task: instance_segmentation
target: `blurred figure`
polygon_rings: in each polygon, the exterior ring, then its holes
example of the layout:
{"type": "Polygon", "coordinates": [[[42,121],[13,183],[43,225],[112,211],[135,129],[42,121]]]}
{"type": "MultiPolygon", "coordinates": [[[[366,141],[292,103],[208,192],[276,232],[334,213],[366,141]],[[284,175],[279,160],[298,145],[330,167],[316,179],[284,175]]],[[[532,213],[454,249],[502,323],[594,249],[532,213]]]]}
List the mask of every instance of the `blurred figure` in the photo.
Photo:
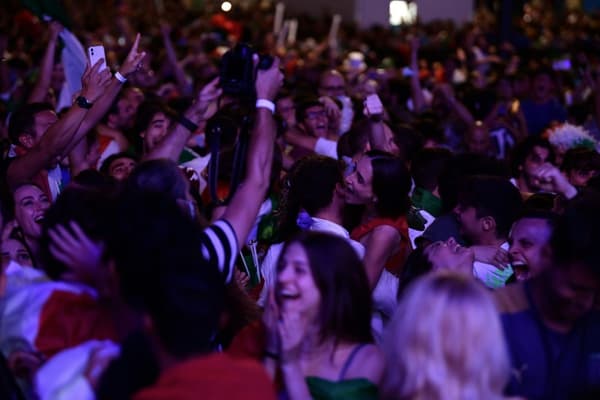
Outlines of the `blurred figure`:
{"type": "Polygon", "coordinates": [[[383,348],[387,361],[381,399],[423,399],[434,400],[457,399],[502,399],[502,391],[508,379],[509,371],[508,353],[503,341],[501,325],[492,300],[484,288],[468,277],[446,272],[440,272],[424,278],[410,287],[389,325],[383,348]]]}
{"type": "Polygon", "coordinates": [[[465,147],[468,152],[481,155],[488,156],[492,156],[492,143],[490,133],[488,128],[481,121],[477,121],[474,125],[470,127],[465,136],[465,147]]]}
{"type": "Polygon", "coordinates": [[[585,187],[591,178],[598,175],[600,171],[600,155],[596,150],[584,148],[575,148],[569,150],[566,152],[561,165],[561,172],[566,175],[567,178],[572,185],[578,187],[585,187]]]}

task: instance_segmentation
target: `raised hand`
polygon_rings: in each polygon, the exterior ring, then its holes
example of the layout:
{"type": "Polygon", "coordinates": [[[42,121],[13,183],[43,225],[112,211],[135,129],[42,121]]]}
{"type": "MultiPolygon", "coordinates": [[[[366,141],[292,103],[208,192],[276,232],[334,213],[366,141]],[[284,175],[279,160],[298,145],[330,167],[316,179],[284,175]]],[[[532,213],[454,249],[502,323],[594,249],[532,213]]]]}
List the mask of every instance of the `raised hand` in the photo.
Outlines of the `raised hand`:
{"type": "Polygon", "coordinates": [[[49,248],[52,255],[69,269],[61,278],[67,281],[84,282],[94,284],[98,283],[101,267],[101,258],[105,247],[100,243],[95,242],[87,236],[76,222],[71,222],[68,229],[60,224],[49,230],[49,234],[51,241],[49,248]]]}
{"type": "Polygon", "coordinates": [[[50,38],[52,40],[56,40],[58,37],[59,33],[65,28],[57,21],[52,21],[49,26],[50,38]]]}
{"type": "Polygon", "coordinates": [[[244,272],[243,272],[236,268],[234,271],[234,279],[240,288],[245,289],[246,289],[247,286],[250,280],[250,277],[244,272]]]}
{"type": "Polygon", "coordinates": [[[337,104],[330,97],[326,96],[319,97],[319,101],[324,105],[327,115],[330,119],[339,119],[341,116],[341,111],[337,104]]]}
{"type": "Polygon", "coordinates": [[[141,63],[146,55],[144,51],[140,52],[139,50],[140,34],[138,33],[128,55],[122,65],[119,71],[126,79],[133,73],[141,67],[141,63]]]}
{"type": "Polygon", "coordinates": [[[543,190],[562,194],[565,198],[570,199],[576,196],[577,190],[560,171],[557,167],[549,163],[545,163],[536,170],[534,171],[533,175],[535,183],[543,190]]]}
{"type": "Polygon", "coordinates": [[[208,109],[210,105],[218,100],[222,93],[222,89],[218,87],[219,81],[218,76],[202,88],[202,89],[198,94],[196,100],[186,112],[186,117],[194,121],[199,122],[203,119],[205,120],[211,117],[214,112],[216,112],[216,107],[212,109],[208,109]]]}
{"type": "Polygon", "coordinates": [[[206,86],[205,85],[199,93],[197,100],[199,103],[208,105],[209,104],[216,101],[220,97],[222,93],[222,89],[218,87],[220,81],[218,77],[209,82],[206,86]]]}
{"type": "Polygon", "coordinates": [[[283,364],[295,362],[299,360],[301,354],[302,344],[306,335],[306,318],[302,316],[299,312],[294,312],[288,311],[282,313],[277,325],[278,327],[279,338],[281,346],[280,359],[283,364]]]}
{"type": "MultiPolygon", "coordinates": [[[[279,58],[275,58],[270,68],[266,70],[258,70],[255,85],[258,100],[259,99],[266,99],[272,101],[274,101],[279,91],[283,84],[284,75],[280,70],[280,62],[279,58]]],[[[258,56],[255,54],[254,59],[255,67],[258,63],[258,56]]]]}
{"type": "Polygon", "coordinates": [[[269,291],[267,302],[266,306],[264,310],[262,319],[266,329],[266,344],[265,348],[268,353],[279,355],[281,346],[280,344],[278,328],[279,312],[279,308],[275,299],[274,289],[272,286],[269,291]]]}
{"type": "Polygon", "coordinates": [[[471,248],[473,251],[475,256],[475,260],[479,261],[484,263],[491,264],[502,270],[504,270],[510,263],[509,253],[505,250],[496,246],[480,245],[482,246],[472,246],[471,248]]]}
{"type": "Polygon", "coordinates": [[[169,37],[172,31],[172,29],[171,25],[167,22],[163,20],[161,20],[159,24],[160,26],[161,34],[166,37],[169,37]]]}
{"type": "Polygon", "coordinates": [[[89,64],[82,77],[82,86],[81,95],[89,101],[93,103],[95,101],[103,95],[111,80],[112,76],[108,69],[104,69],[103,71],[99,71],[104,61],[103,59],[99,59],[90,70],[89,64]]]}

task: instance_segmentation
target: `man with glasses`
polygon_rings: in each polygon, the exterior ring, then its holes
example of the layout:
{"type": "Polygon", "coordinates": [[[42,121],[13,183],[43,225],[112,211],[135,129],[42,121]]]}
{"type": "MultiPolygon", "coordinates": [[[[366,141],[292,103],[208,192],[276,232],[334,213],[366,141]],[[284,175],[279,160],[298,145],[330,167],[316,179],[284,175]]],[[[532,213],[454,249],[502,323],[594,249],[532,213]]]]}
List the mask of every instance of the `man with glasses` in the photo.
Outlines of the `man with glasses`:
{"type": "Polygon", "coordinates": [[[296,108],[296,115],[297,125],[286,132],[284,137],[287,143],[294,147],[288,154],[293,160],[297,160],[309,154],[316,153],[337,159],[337,132],[330,132],[328,114],[325,106],[318,98],[308,98],[299,102],[296,108]]]}
{"type": "Polygon", "coordinates": [[[321,75],[318,92],[322,101],[324,97],[328,97],[337,100],[342,103],[341,117],[338,134],[341,135],[347,132],[350,128],[352,124],[354,116],[353,107],[351,98],[347,94],[347,87],[344,76],[336,70],[328,70],[321,75]]]}

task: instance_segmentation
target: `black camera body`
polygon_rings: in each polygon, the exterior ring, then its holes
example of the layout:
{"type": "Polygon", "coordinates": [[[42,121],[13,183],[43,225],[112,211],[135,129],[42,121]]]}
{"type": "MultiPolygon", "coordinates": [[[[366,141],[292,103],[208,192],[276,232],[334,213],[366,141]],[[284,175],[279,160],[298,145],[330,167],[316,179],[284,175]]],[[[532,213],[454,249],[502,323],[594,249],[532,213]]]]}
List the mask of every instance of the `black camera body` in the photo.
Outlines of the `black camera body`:
{"type": "MultiPolygon", "coordinates": [[[[226,95],[245,97],[255,97],[255,84],[256,74],[254,69],[253,56],[256,52],[252,47],[246,44],[238,44],[222,56],[220,68],[220,84],[223,91],[226,95]]],[[[273,62],[273,58],[268,55],[259,55],[258,69],[266,70],[270,68],[273,62]]]]}

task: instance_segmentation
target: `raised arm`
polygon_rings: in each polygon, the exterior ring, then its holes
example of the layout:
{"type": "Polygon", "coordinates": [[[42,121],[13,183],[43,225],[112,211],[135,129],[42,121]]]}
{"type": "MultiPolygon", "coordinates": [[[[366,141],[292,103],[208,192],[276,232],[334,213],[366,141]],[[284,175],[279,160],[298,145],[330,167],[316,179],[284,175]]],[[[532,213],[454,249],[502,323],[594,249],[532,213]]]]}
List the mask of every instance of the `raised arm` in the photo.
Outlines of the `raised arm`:
{"type": "Polygon", "coordinates": [[[184,71],[177,59],[176,53],[170,36],[171,32],[171,27],[165,22],[161,22],[161,31],[168,61],[171,67],[176,80],[179,87],[181,91],[184,95],[192,95],[193,88],[191,84],[187,79],[184,71]]]}
{"type": "MultiPolygon", "coordinates": [[[[89,149],[88,144],[85,138],[88,132],[95,127],[108,111],[121,90],[123,84],[120,80],[115,78],[110,83],[106,90],[94,104],[84,118],[77,131],[73,140],[68,146],[65,152],[69,157],[71,172],[74,176],[84,170],[89,168],[93,168],[96,164],[90,162],[88,155],[89,149]]],[[[146,52],[140,52],[139,47],[140,35],[138,33],[128,55],[122,65],[119,72],[125,79],[131,75],[145,56],[146,52]]],[[[106,136],[112,137],[117,143],[123,152],[128,146],[128,140],[120,133],[106,128],[102,133],[106,136]]]]}
{"type": "Polygon", "coordinates": [[[389,153],[393,153],[395,149],[392,140],[386,136],[385,132],[383,119],[384,109],[382,102],[376,94],[366,97],[364,104],[364,114],[370,119],[369,134],[369,143],[372,149],[384,151],[389,153]]]}
{"type": "MultiPolygon", "coordinates": [[[[261,107],[256,109],[256,119],[249,146],[246,167],[246,176],[233,196],[223,216],[232,226],[237,237],[238,251],[245,243],[250,230],[254,223],[260,207],[265,197],[269,184],[276,134],[276,125],[271,110],[261,107]]],[[[272,66],[267,70],[258,70],[256,85],[257,99],[263,99],[273,102],[283,82],[283,75],[279,69],[279,60],[275,59],[272,66]]]]}
{"type": "MultiPolygon", "coordinates": [[[[77,144],[82,137],[91,129],[95,127],[108,111],[117,97],[124,83],[115,78],[111,80],[110,84],[98,99],[85,117],[79,128],[77,133],[78,139],[72,144],[71,148],[77,144]]],[[[120,68],[119,73],[126,79],[139,68],[139,66],[146,54],[147,53],[139,51],[140,34],[138,33],[128,55],[120,68]]]]}
{"type": "MultiPolygon", "coordinates": [[[[144,160],[157,159],[164,158],[176,161],[181,153],[188,140],[195,129],[190,129],[191,127],[187,127],[180,123],[177,123],[168,135],[147,154],[144,155],[144,160]]],[[[201,90],[195,102],[187,109],[183,117],[193,124],[198,125],[206,118],[206,113],[212,101],[216,101],[221,94],[221,90],[218,86],[219,80],[217,77],[201,90]]]]}
{"type": "MultiPolygon", "coordinates": [[[[37,144],[24,155],[15,159],[10,165],[7,172],[8,185],[12,187],[22,182],[30,180],[38,173],[52,164],[60,157],[65,156],[73,143],[79,141],[74,137],[89,110],[78,106],[70,107],[68,112],[49,128],[37,144]]],[[[111,79],[111,73],[107,70],[99,72],[102,60],[99,60],[91,69],[87,69],[82,78],[82,88],[81,95],[91,102],[98,100],[108,85],[111,79]]]]}
{"type": "Polygon", "coordinates": [[[294,127],[284,133],[284,138],[286,142],[294,146],[313,151],[318,154],[327,156],[332,158],[337,159],[337,142],[329,139],[310,136],[301,132],[298,128],[294,127]]]}
{"type": "Polygon", "coordinates": [[[419,113],[423,111],[426,105],[425,99],[421,85],[419,75],[418,55],[419,47],[419,37],[414,37],[411,42],[411,54],[410,67],[412,71],[410,78],[410,82],[411,92],[413,104],[413,109],[415,113],[419,113]]]}
{"type": "Polygon", "coordinates": [[[54,21],[50,23],[50,38],[41,64],[40,73],[34,88],[27,101],[28,103],[43,102],[47,94],[50,87],[52,73],[54,65],[55,54],[58,41],[58,36],[64,27],[59,22],[54,21]]]}
{"type": "Polygon", "coordinates": [[[378,227],[372,232],[365,245],[366,251],[363,261],[371,290],[377,286],[385,265],[388,260],[393,254],[395,249],[397,249],[401,239],[399,234],[394,227],[383,225],[378,227]]]}
{"type": "Polygon", "coordinates": [[[455,113],[462,122],[468,126],[472,126],[475,122],[475,120],[470,112],[455,96],[452,87],[448,84],[440,84],[436,89],[444,99],[448,105],[451,111],[455,113]]]}

